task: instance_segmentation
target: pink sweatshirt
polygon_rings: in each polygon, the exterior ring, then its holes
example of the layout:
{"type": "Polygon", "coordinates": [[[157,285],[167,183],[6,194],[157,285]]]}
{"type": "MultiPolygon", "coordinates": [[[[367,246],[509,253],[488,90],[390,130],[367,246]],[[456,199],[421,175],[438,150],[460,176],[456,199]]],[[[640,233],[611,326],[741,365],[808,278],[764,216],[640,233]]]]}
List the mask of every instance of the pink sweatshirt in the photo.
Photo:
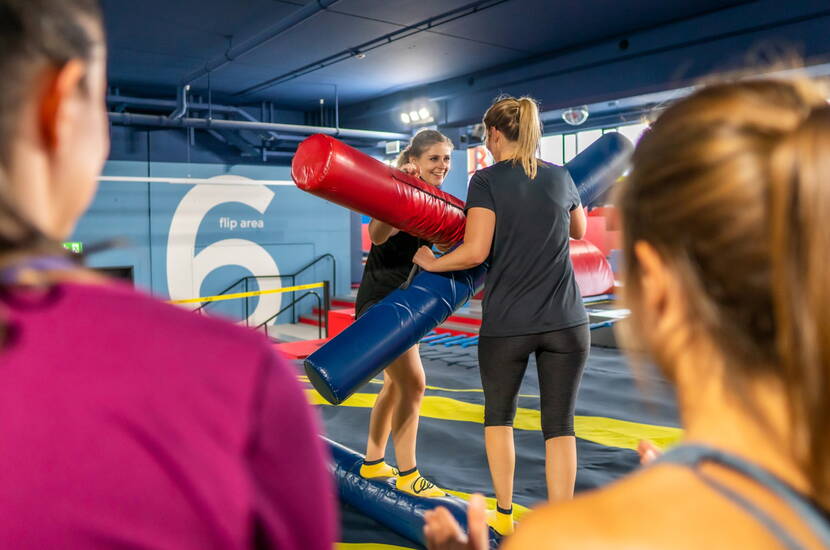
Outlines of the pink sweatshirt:
{"type": "Polygon", "coordinates": [[[0,548],[31,549],[53,548],[218,549],[268,548],[316,550],[332,548],[336,530],[335,500],[316,421],[291,370],[262,335],[216,320],[200,317],[118,285],[96,286],[60,283],[44,296],[0,293],[0,316],[8,326],[0,354],[0,548]]]}

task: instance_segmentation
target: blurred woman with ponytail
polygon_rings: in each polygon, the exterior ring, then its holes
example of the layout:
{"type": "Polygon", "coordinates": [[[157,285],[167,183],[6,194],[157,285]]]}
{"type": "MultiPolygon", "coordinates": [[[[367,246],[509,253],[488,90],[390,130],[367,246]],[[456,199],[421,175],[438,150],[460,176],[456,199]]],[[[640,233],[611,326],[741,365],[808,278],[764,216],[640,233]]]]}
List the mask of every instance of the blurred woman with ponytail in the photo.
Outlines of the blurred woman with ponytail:
{"type": "MultiPolygon", "coordinates": [[[[414,345],[384,370],[384,383],[371,412],[365,461],[360,470],[362,476],[371,479],[396,478],[397,489],[422,497],[440,497],[446,494],[419,473],[416,460],[416,442],[420,408],[425,389],[425,374],[420,358],[418,345],[414,345]],[[397,469],[385,463],[385,453],[390,433],[393,440],[397,469]]],[[[406,281],[413,266],[412,258],[419,247],[430,244],[378,220],[372,219],[368,229],[372,244],[355,304],[358,317],[406,281]]],[[[438,187],[442,184],[451,167],[452,142],[438,131],[428,129],[419,131],[397,158],[397,168],[419,177],[428,184],[438,187]]]]}
{"type": "MultiPolygon", "coordinates": [[[[636,146],[629,177],[619,186],[616,203],[622,216],[624,299],[632,314],[623,335],[629,348],[648,355],[677,388],[684,440],[631,477],[565,504],[545,507],[530,514],[504,548],[614,548],[731,549],[736,548],[806,550],[830,548],[830,263],[827,258],[830,246],[830,112],[825,92],[807,81],[756,79],[707,86],[665,110],[636,146]]],[[[479,499],[471,508],[472,531],[464,536],[442,510],[428,518],[431,549],[486,548],[482,504],[479,499]]]]}
{"type": "Polygon", "coordinates": [[[264,548],[331,550],[337,527],[334,495],[318,425],[292,370],[274,351],[271,343],[258,333],[172,306],[87,270],[62,247],[95,194],[98,177],[109,151],[109,132],[105,98],[107,53],[101,9],[97,0],[0,0],[0,148],[0,496],[0,548],[43,549],[175,548],[183,550],[264,548]]]}
{"type": "Polygon", "coordinates": [[[587,224],[574,183],[565,169],[537,159],[542,130],[537,105],[532,98],[502,97],[485,113],[486,144],[497,164],[476,172],[470,182],[466,205],[467,221],[464,243],[450,253],[437,259],[427,247],[421,247],[414,261],[427,271],[440,272],[471,268],[489,259],[478,351],[481,378],[485,397],[485,444],[497,501],[497,510],[490,513],[488,521],[501,535],[513,532],[512,501],[515,455],[512,426],[520,387],[530,355],[535,354],[540,386],[542,429],[545,441],[547,486],[549,501],[566,500],[573,496],[577,463],[573,419],[576,394],[590,345],[587,319],[569,256],[569,237],[582,238],[587,224]]]}

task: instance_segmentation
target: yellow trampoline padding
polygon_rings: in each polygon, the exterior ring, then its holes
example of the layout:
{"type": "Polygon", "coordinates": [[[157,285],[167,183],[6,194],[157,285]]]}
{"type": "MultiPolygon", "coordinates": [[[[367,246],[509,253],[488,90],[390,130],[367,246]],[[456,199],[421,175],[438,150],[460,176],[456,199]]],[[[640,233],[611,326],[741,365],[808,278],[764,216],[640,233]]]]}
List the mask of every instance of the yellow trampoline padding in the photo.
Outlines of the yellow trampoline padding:
{"type": "MultiPolygon", "coordinates": [[[[642,439],[650,440],[662,449],[677,443],[682,437],[682,430],[678,428],[633,422],[598,416],[575,416],[575,429],[577,437],[602,445],[636,450],[638,442],[642,439]]],[[[470,403],[446,397],[426,395],[422,402],[421,417],[470,422],[483,424],[484,416],[484,405],[470,403]]],[[[541,431],[541,415],[538,410],[518,408],[514,423],[514,429],[541,431]]],[[[372,408],[378,395],[370,393],[356,393],[338,406],[346,407],[372,408]]],[[[306,389],[309,401],[315,405],[330,405],[315,389],[306,389]]]]}

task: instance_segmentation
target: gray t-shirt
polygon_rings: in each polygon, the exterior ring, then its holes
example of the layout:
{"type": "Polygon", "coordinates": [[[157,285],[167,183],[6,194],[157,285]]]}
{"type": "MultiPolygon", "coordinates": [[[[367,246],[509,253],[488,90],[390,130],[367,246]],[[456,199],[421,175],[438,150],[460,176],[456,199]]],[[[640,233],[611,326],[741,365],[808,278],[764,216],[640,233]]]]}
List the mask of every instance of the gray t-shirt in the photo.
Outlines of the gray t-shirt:
{"type": "Polygon", "coordinates": [[[470,181],[465,209],[480,207],[496,212],[496,225],[485,288],[481,335],[499,337],[541,333],[573,327],[587,322],[587,316],[574,276],[569,250],[570,212],[580,206],[579,194],[567,169],[539,161],[537,177],[533,180],[528,179],[520,164],[503,161],[475,173],[470,181]]]}

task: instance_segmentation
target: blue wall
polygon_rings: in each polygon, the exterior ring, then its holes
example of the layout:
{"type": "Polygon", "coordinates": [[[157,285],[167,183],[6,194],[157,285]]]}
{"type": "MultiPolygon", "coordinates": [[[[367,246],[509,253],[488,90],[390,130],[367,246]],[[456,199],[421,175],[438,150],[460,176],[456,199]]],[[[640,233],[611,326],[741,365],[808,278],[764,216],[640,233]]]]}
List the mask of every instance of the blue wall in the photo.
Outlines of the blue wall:
{"type": "MultiPolygon", "coordinates": [[[[130,244],[91,255],[88,263],[94,267],[133,267],[136,285],[162,298],[189,298],[217,293],[245,275],[292,274],[314,259],[326,253],[334,255],[337,265],[337,294],[347,292],[350,280],[350,214],[347,210],[302,192],[293,186],[236,184],[229,185],[132,182],[105,182],[101,185],[92,205],[77,227],[71,239],[87,245],[113,238],[127,239],[130,244]]],[[[231,175],[258,180],[290,180],[289,167],[156,162],[109,161],[103,173],[107,176],[201,178],[231,175]]],[[[276,294],[266,298],[258,312],[256,300],[249,302],[252,321],[258,322],[276,312],[281,304],[289,301],[286,295],[276,294]]],[[[297,285],[332,278],[330,261],[324,260],[296,280],[297,285]]],[[[244,301],[232,301],[210,306],[213,310],[240,319],[244,317],[244,301]]],[[[297,312],[307,311],[313,304],[309,299],[297,312]]],[[[261,288],[274,287],[276,282],[264,281],[261,288]]],[[[278,322],[292,321],[286,313],[278,322]]],[[[281,286],[289,286],[291,281],[283,278],[281,286]]],[[[257,290],[259,285],[252,284],[248,290],[257,290]]]]}

